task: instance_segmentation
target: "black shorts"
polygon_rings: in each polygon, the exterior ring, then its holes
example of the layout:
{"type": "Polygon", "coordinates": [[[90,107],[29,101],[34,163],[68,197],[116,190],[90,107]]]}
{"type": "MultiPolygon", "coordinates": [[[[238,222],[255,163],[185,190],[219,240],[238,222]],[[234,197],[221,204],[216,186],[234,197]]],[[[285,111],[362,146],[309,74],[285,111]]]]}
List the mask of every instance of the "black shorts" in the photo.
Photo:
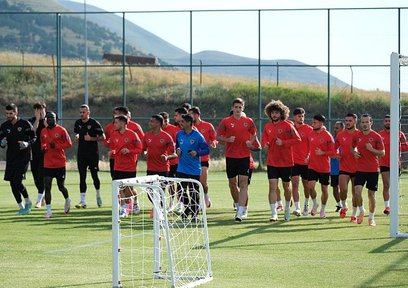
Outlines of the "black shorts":
{"type": "Polygon", "coordinates": [[[209,161],[202,161],[201,163],[201,167],[207,167],[208,169],[209,165],[209,161]]]}
{"type": "Polygon", "coordinates": [[[269,166],[268,164],[267,169],[268,179],[277,179],[281,178],[283,182],[290,182],[291,178],[292,171],[292,167],[281,167],[269,166]]]}
{"type": "Polygon", "coordinates": [[[167,171],[160,171],[162,172],[155,171],[151,171],[147,170],[146,173],[146,175],[157,175],[165,177],[168,177],[169,176],[169,172],[167,171]]]}
{"type": "Polygon", "coordinates": [[[58,180],[64,180],[66,177],[66,168],[64,167],[60,168],[44,168],[44,177],[56,178],[58,180]]]}
{"type": "Polygon", "coordinates": [[[186,174],[181,172],[177,172],[177,176],[178,178],[193,179],[199,181],[200,177],[199,175],[194,175],[186,174]]]}
{"type": "Polygon", "coordinates": [[[351,178],[354,178],[355,177],[355,173],[348,172],[341,170],[339,171],[339,175],[347,175],[351,178]]]}
{"type": "Polygon", "coordinates": [[[177,177],[177,172],[178,164],[173,164],[175,165],[170,165],[170,171],[168,173],[168,177],[177,177]]]}
{"type": "Polygon", "coordinates": [[[77,157],[77,166],[79,171],[81,171],[85,170],[89,167],[90,170],[94,170],[99,171],[99,154],[95,153],[93,154],[88,155],[86,154],[78,154],[77,157]]]}
{"type": "Polygon", "coordinates": [[[331,187],[337,187],[339,184],[339,175],[330,175],[330,179],[331,187]]]}
{"type": "Polygon", "coordinates": [[[26,179],[26,173],[28,169],[29,164],[28,160],[27,162],[23,161],[25,162],[16,162],[10,163],[6,162],[6,167],[4,175],[4,181],[19,180],[23,181],[22,180],[26,179]]]}
{"type": "Polygon", "coordinates": [[[364,187],[365,183],[367,189],[373,191],[377,191],[378,187],[378,183],[379,173],[377,172],[363,172],[357,171],[356,174],[354,182],[354,186],[358,186],[360,185],[364,187]]]}
{"type": "Polygon", "coordinates": [[[306,165],[294,164],[294,166],[292,168],[292,172],[291,176],[298,176],[300,175],[303,180],[308,180],[308,166],[306,165]]]}
{"type": "Polygon", "coordinates": [[[330,183],[329,178],[330,180],[330,173],[321,173],[316,171],[312,169],[308,169],[308,181],[315,181],[320,183],[323,185],[329,185],[330,183]]]}
{"type": "Polygon", "coordinates": [[[112,173],[114,174],[113,179],[114,180],[126,179],[131,178],[135,178],[136,176],[136,171],[132,172],[126,171],[116,171],[116,170],[112,173]]]}
{"type": "Polygon", "coordinates": [[[380,166],[380,171],[381,173],[385,172],[389,172],[390,171],[390,167],[384,166],[380,166]]]}
{"type": "Polygon", "coordinates": [[[226,170],[228,179],[233,178],[239,175],[245,176],[249,176],[249,171],[250,159],[249,157],[243,158],[231,158],[227,157],[226,160],[226,170]]]}

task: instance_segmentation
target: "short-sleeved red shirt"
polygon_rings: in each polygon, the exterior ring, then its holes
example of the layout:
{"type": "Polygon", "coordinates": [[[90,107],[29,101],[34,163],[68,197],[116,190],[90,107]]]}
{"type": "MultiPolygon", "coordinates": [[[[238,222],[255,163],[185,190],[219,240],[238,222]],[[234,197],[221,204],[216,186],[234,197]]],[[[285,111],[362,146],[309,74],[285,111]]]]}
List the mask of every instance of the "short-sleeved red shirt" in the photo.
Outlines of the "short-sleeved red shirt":
{"type": "Polygon", "coordinates": [[[379,157],[371,152],[366,148],[366,144],[370,143],[374,149],[380,150],[384,150],[384,146],[381,135],[372,130],[366,135],[361,131],[357,132],[353,138],[353,142],[352,146],[355,147],[360,154],[361,157],[357,159],[357,171],[364,172],[379,172],[379,157]]]}
{"type": "Polygon", "coordinates": [[[292,146],[293,156],[294,163],[300,165],[308,165],[305,161],[307,158],[309,154],[309,150],[308,135],[313,129],[310,125],[304,124],[302,124],[302,125],[298,127],[294,126],[297,131],[302,141],[297,143],[292,146]]]}
{"type": "Polygon", "coordinates": [[[346,129],[338,133],[335,140],[335,146],[336,150],[340,149],[339,153],[341,157],[339,161],[339,170],[350,173],[355,173],[357,168],[357,161],[352,152],[352,146],[353,138],[359,130],[356,129],[353,133],[349,133],[346,129]]]}
{"type": "Polygon", "coordinates": [[[319,133],[313,130],[308,136],[309,146],[310,152],[309,159],[308,168],[320,173],[330,173],[330,157],[336,155],[335,147],[334,144],[334,140],[332,136],[328,131],[324,130],[320,130],[319,133]],[[315,150],[319,148],[323,151],[325,151],[325,155],[316,155],[315,150]]]}
{"type": "Polygon", "coordinates": [[[146,133],[142,142],[143,144],[143,150],[147,151],[147,170],[150,171],[161,172],[165,172],[170,170],[170,164],[168,160],[163,160],[161,155],[166,155],[174,153],[174,147],[175,145],[173,140],[169,134],[161,130],[159,134],[155,134],[151,131],[146,133]]]}

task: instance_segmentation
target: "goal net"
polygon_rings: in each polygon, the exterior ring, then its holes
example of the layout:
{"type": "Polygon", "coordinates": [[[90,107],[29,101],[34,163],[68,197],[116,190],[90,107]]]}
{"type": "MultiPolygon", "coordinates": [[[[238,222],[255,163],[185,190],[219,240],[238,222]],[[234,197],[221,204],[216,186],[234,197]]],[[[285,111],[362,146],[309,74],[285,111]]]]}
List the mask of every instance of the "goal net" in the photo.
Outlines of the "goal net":
{"type": "Polygon", "coordinates": [[[192,179],[171,178],[154,175],[113,181],[112,186],[112,248],[113,272],[112,283],[113,287],[193,287],[212,280],[211,263],[205,205],[203,205],[204,193],[200,182],[192,179]]]}
{"type": "Polygon", "coordinates": [[[390,133],[390,221],[390,237],[408,237],[408,204],[406,200],[408,196],[407,188],[408,182],[408,176],[404,172],[408,167],[408,156],[406,152],[401,151],[400,138],[399,134],[401,130],[404,133],[408,132],[408,97],[407,93],[400,93],[402,87],[408,84],[401,81],[403,79],[407,79],[408,65],[408,57],[395,53],[391,53],[390,78],[390,114],[391,118],[390,133]],[[399,172],[402,172],[401,177],[399,172]]]}

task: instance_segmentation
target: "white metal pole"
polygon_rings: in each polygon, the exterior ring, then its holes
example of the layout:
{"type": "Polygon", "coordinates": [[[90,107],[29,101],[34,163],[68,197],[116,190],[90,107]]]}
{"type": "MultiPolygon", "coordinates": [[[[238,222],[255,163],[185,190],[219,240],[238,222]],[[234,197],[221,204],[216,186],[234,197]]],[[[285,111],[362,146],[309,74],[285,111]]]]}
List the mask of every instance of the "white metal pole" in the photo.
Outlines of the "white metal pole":
{"type": "Polygon", "coordinates": [[[120,221],[119,216],[119,183],[121,182],[116,181],[112,181],[112,287],[117,288],[121,287],[120,278],[120,249],[120,229],[119,225],[120,221]]]}

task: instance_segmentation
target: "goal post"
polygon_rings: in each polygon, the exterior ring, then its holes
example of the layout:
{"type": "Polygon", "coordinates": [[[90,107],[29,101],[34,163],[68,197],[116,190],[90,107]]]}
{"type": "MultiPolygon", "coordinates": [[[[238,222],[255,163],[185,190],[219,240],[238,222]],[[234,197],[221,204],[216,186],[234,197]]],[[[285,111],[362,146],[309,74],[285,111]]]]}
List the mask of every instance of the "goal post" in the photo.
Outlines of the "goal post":
{"type": "Polygon", "coordinates": [[[199,181],[193,179],[175,178],[153,175],[112,181],[112,287],[194,287],[212,280],[211,262],[206,212],[204,202],[204,191],[199,181]],[[138,203],[140,212],[133,214],[128,203],[138,203]],[[177,203],[177,199],[182,199],[185,204],[184,209],[177,210],[173,204],[177,203]],[[199,212],[191,213],[190,205],[197,205],[199,212]],[[123,213],[125,209],[129,209],[129,214],[123,213]],[[193,199],[199,199],[198,203],[194,203],[193,199]]]}
{"type": "Polygon", "coordinates": [[[390,115],[392,123],[390,126],[390,209],[390,237],[394,238],[401,237],[408,237],[408,231],[400,231],[401,223],[400,224],[401,193],[400,176],[400,159],[401,155],[400,142],[400,138],[399,134],[401,129],[403,116],[402,109],[400,87],[400,74],[401,76],[400,66],[408,66],[408,57],[396,53],[392,53],[390,58],[390,115]]]}

